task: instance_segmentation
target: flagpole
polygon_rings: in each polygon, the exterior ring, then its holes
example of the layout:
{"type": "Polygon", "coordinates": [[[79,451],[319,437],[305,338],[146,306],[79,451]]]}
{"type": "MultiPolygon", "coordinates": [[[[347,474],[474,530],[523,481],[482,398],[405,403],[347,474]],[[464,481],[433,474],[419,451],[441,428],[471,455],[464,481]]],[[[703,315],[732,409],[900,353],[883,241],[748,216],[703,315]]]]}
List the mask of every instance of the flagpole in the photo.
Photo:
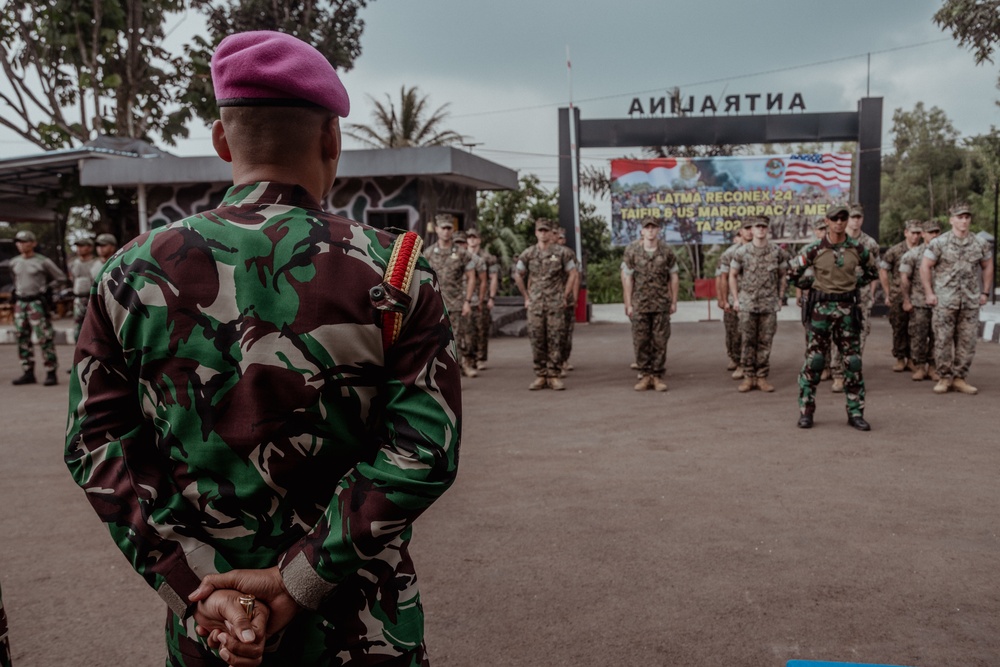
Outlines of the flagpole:
{"type": "Polygon", "coordinates": [[[576,116],[573,101],[572,70],[569,45],[566,45],[566,56],[569,92],[569,129],[571,172],[575,248],[578,259],[582,266],[583,260],[579,211],[579,171],[577,161],[576,116]]]}

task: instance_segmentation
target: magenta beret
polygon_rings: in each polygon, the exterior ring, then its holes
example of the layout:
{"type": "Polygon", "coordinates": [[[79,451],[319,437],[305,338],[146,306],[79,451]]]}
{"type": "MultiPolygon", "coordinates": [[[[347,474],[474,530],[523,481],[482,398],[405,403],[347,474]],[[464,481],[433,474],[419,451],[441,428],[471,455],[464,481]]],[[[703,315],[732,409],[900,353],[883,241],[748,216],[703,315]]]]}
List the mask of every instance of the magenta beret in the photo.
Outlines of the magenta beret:
{"type": "Polygon", "coordinates": [[[340,117],[346,117],[351,109],[348,94],[331,64],[317,49],[293,36],[273,31],[251,31],[231,35],[222,40],[212,57],[211,70],[218,106],[316,106],[327,109],[340,117]]]}

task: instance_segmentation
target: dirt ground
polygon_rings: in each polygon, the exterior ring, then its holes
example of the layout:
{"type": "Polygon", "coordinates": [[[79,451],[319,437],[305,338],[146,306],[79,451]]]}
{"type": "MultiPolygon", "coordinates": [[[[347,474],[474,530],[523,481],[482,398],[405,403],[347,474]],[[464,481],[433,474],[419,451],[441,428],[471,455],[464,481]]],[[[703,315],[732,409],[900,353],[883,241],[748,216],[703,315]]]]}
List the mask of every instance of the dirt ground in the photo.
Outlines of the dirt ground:
{"type": "MultiPolygon", "coordinates": [[[[843,398],[822,385],[814,430],[796,429],[795,378],[804,347],[801,327],[791,321],[779,324],[771,377],[777,392],[740,395],[725,370],[721,322],[675,323],[670,344],[667,394],[633,392],[630,333],[626,324],[578,325],[568,390],[529,392],[530,354],[527,339],[491,340],[491,369],[466,382],[463,447],[458,483],[416,524],[413,548],[427,615],[427,641],[435,667],[567,665],[782,666],[790,659],[854,661],[923,667],[1000,665],[1000,589],[997,585],[1000,447],[1000,346],[980,343],[970,377],[981,395],[933,395],[930,385],[890,371],[888,322],[876,320],[865,356],[870,434],[847,427],[843,398]]],[[[13,346],[0,347],[0,396],[6,417],[0,442],[0,571],[15,666],[163,664],[162,627],[165,608],[127,564],[69,476],[61,460],[66,407],[65,372],[59,388],[10,386],[18,373],[13,346]]]]}

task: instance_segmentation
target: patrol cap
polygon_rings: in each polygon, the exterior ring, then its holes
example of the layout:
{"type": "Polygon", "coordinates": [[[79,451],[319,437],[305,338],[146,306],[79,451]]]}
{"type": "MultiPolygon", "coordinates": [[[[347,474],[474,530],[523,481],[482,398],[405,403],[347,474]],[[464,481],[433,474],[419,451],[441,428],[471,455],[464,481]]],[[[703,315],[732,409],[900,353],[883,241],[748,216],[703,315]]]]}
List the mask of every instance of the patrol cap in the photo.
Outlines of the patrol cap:
{"type": "Polygon", "coordinates": [[[964,202],[959,202],[950,207],[950,214],[954,216],[965,214],[972,215],[972,208],[968,203],[964,202]]]}
{"type": "Polygon", "coordinates": [[[469,228],[465,233],[467,237],[473,237],[480,238],[480,234],[476,228],[469,228]]]}
{"type": "Polygon", "coordinates": [[[117,245],[117,241],[116,237],[112,234],[108,233],[102,233],[97,236],[96,241],[96,245],[117,245]]]}
{"type": "Polygon", "coordinates": [[[851,203],[849,209],[849,216],[863,216],[864,212],[863,208],[860,203],[851,203]]]}
{"type": "Polygon", "coordinates": [[[662,227],[662,222],[660,219],[649,216],[642,219],[642,227],[651,226],[662,227]]]}
{"type": "Polygon", "coordinates": [[[445,228],[454,229],[454,222],[452,216],[447,214],[439,214],[435,216],[434,223],[436,228],[445,228]]]}
{"type": "Polygon", "coordinates": [[[824,230],[828,228],[828,224],[826,218],[812,221],[811,225],[814,230],[824,230]]]}
{"type": "Polygon", "coordinates": [[[21,230],[16,233],[15,237],[15,241],[26,242],[36,241],[36,238],[32,231],[25,230],[21,230]]]}
{"type": "Polygon", "coordinates": [[[77,246],[81,245],[88,246],[94,246],[94,240],[88,236],[83,237],[79,238],[75,241],[73,245],[77,246]]]}
{"type": "Polygon", "coordinates": [[[545,217],[536,219],[535,224],[535,230],[547,230],[552,231],[553,227],[552,221],[545,217]]]}
{"type": "Polygon", "coordinates": [[[454,242],[459,243],[467,243],[467,237],[465,232],[460,231],[456,232],[453,238],[454,242]]]}
{"type": "Polygon", "coordinates": [[[221,41],[211,59],[211,73],[218,107],[234,106],[238,107],[257,106],[319,107],[330,111],[340,117],[346,117],[351,109],[348,93],[328,60],[314,47],[290,35],[273,31],[249,31],[230,35],[221,41]]]}
{"type": "Polygon", "coordinates": [[[923,223],[923,231],[929,232],[934,231],[941,231],[941,227],[939,223],[935,220],[931,219],[923,223]]]}
{"type": "Polygon", "coordinates": [[[906,231],[922,231],[924,227],[922,221],[915,219],[910,219],[905,222],[905,227],[906,231]]]}
{"type": "Polygon", "coordinates": [[[769,227],[769,218],[766,216],[751,216],[748,218],[750,221],[752,226],[763,225],[769,227]]]}
{"type": "Polygon", "coordinates": [[[750,216],[743,219],[741,223],[741,228],[744,229],[752,228],[754,220],[753,216],[750,216]]]}
{"type": "Polygon", "coordinates": [[[828,220],[833,218],[841,213],[850,214],[850,209],[846,205],[840,204],[833,204],[828,207],[825,215],[828,220]]]}

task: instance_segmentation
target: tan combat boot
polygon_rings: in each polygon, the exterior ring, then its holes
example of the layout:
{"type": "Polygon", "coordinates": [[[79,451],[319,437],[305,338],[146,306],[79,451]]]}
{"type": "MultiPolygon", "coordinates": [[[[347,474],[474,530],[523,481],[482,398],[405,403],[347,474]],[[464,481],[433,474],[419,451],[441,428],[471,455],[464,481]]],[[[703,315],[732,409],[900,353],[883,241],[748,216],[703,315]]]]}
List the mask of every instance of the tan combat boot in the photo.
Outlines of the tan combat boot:
{"type": "Polygon", "coordinates": [[[912,371],[911,372],[916,370],[916,366],[913,360],[911,359],[907,359],[906,362],[906,370],[912,371]]]}
{"type": "Polygon", "coordinates": [[[470,378],[474,378],[478,376],[478,373],[473,364],[469,362],[463,362],[462,367],[462,371],[465,376],[470,378]]]}
{"type": "Polygon", "coordinates": [[[732,379],[737,380],[744,378],[744,373],[741,367],[737,367],[735,371],[731,374],[732,379]]]}
{"type": "Polygon", "coordinates": [[[758,377],[756,380],[756,388],[762,391],[770,393],[775,390],[774,386],[769,383],[766,378],[762,377],[758,377]]]}
{"type": "Polygon", "coordinates": [[[648,375],[642,375],[638,383],[634,387],[634,391],[644,391],[652,388],[653,384],[653,380],[652,376],[648,375]]]}
{"type": "Polygon", "coordinates": [[[825,367],[821,373],[820,380],[823,381],[830,380],[832,375],[830,367],[825,367]]]}
{"type": "Polygon", "coordinates": [[[733,371],[737,369],[738,368],[738,364],[736,361],[730,360],[727,366],[726,370],[729,371],[733,371]]]}
{"type": "Polygon", "coordinates": [[[755,387],[756,383],[756,378],[747,376],[743,378],[743,382],[739,385],[738,390],[739,392],[744,393],[751,391],[755,387]]]}
{"type": "Polygon", "coordinates": [[[665,382],[659,377],[652,376],[652,386],[655,391],[660,392],[666,392],[668,388],[665,382]]]}
{"type": "Polygon", "coordinates": [[[928,364],[927,377],[931,380],[936,382],[940,380],[940,376],[933,364],[928,364]]]}
{"type": "Polygon", "coordinates": [[[489,368],[487,364],[484,360],[480,360],[476,362],[476,369],[479,370],[485,370],[489,368]]]}
{"type": "Polygon", "coordinates": [[[964,378],[955,378],[951,385],[954,390],[964,394],[973,395],[978,394],[978,389],[975,387],[967,383],[964,378]]]}
{"type": "Polygon", "coordinates": [[[547,378],[543,376],[538,376],[529,386],[529,390],[538,390],[543,389],[547,387],[547,378]]]}
{"type": "Polygon", "coordinates": [[[638,370],[639,368],[637,362],[632,362],[630,365],[630,369],[634,370],[638,370]]]}
{"type": "Polygon", "coordinates": [[[952,384],[951,380],[944,378],[940,378],[937,382],[932,391],[937,394],[944,394],[948,392],[951,388],[952,384]]]}
{"type": "Polygon", "coordinates": [[[549,377],[547,383],[549,388],[555,390],[564,390],[565,386],[563,382],[557,377],[549,377]]]}
{"type": "Polygon", "coordinates": [[[835,393],[843,393],[844,389],[844,379],[835,377],[832,384],[831,391],[835,393]]]}
{"type": "Polygon", "coordinates": [[[896,359],[892,369],[893,372],[902,372],[906,369],[907,363],[907,359],[896,359]]]}
{"type": "Polygon", "coordinates": [[[924,365],[920,365],[922,366],[918,366],[911,376],[912,381],[921,381],[927,378],[927,372],[924,365]]]}

